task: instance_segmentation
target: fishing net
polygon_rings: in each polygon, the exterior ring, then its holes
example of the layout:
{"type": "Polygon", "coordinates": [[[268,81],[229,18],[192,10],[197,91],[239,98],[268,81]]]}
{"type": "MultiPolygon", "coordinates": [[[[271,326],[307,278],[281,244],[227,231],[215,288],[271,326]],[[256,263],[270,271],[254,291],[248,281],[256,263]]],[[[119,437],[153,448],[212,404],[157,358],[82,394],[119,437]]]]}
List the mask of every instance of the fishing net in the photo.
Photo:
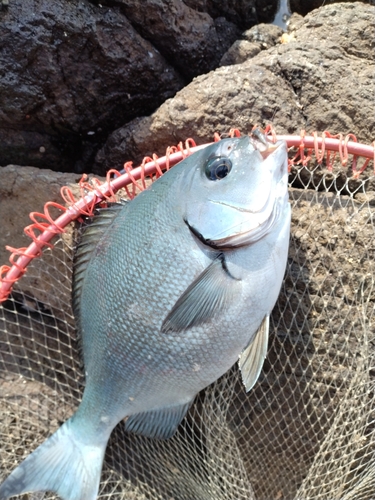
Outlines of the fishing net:
{"type": "MultiPolygon", "coordinates": [[[[286,137],[290,150],[290,199],[292,207],[292,231],[287,268],[279,299],[272,314],[269,350],[262,373],[253,390],[246,394],[236,366],[199,395],[174,437],[166,441],[153,440],[126,433],[121,422],[111,436],[102,473],[99,498],[139,500],[148,499],[173,500],[255,500],[314,499],[369,500],[375,498],[375,411],[374,264],[375,242],[374,226],[375,178],[363,157],[374,158],[373,148],[351,149],[360,146],[347,139],[332,139],[327,133],[321,137],[286,137]]],[[[70,417],[79,404],[84,380],[78,353],[71,303],[71,272],[77,225],[71,224],[62,231],[52,214],[60,208],[54,205],[45,210],[44,221],[34,213],[31,234],[37,245],[37,229],[55,234],[54,246],[45,248],[41,257],[32,259],[24,276],[17,281],[3,268],[3,288],[13,286],[11,295],[0,305],[0,482],[24,458],[70,417]]],[[[188,141],[186,150],[170,150],[164,160],[147,159],[137,171],[125,165],[129,196],[146,185],[148,177],[161,175],[161,170],[195,149],[188,141]]],[[[86,181],[80,185],[86,197],[85,208],[68,195],[71,211],[90,213],[100,199],[98,183],[86,181]]],[[[26,249],[20,249],[13,256],[16,272],[21,275],[28,259],[26,249]]],[[[21,497],[36,499],[56,498],[52,494],[44,493],[21,497]]],[[[102,201],[115,194],[117,176],[102,201]]],[[[34,256],[40,251],[35,246],[30,253],[34,256]]]]}

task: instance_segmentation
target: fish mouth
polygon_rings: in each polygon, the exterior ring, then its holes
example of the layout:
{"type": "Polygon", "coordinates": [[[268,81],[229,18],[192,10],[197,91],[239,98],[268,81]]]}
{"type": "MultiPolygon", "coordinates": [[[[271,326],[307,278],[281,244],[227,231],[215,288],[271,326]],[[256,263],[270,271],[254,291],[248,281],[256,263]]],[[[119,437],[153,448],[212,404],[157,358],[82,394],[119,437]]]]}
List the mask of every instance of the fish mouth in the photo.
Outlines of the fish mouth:
{"type": "Polygon", "coordinates": [[[211,239],[206,239],[200,232],[191,225],[189,223],[185,218],[184,221],[187,226],[192,234],[200,241],[205,245],[213,249],[218,250],[222,249],[222,246],[218,245],[217,245],[216,241],[210,240],[211,239]]]}
{"type": "Polygon", "coordinates": [[[214,250],[221,250],[233,248],[237,248],[255,243],[264,237],[270,230],[278,217],[278,210],[274,209],[266,222],[253,229],[246,231],[235,233],[222,238],[210,239],[205,238],[202,233],[201,233],[185,219],[184,221],[190,231],[200,242],[214,250]]]}
{"type": "Polygon", "coordinates": [[[208,200],[210,203],[227,207],[231,209],[235,210],[239,212],[243,212],[251,214],[261,213],[270,202],[271,197],[271,193],[269,193],[269,195],[266,201],[263,206],[256,210],[253,209],[253,210],[246,208],[242,205],[230,203],[227,203],[222,201],[211,199],[208,200]]]}
{"type": "MultiPolygon", "coordinates": [[[[281,206],[274,200],[272,207],[268,212],[267,216],[263,219],[254,224],[249,225],[247,220],[242,221],[236,225],[230,227],[231,231],[229,235],[227,230],[221,234],[224,236],[220,238],[220,233],[214,238],[207,238],[184,218],[184,221],[190,231],[195,237],[205,245],[215,250],[222,250],[226,248],[236,248],[249,245],[255,243],[260,240],[268,234],[280,216],[281,206]]],[[[255,212],[229,204],[223,203],[225,205],[234,210],[248,213],[254,215],[255,212]]]]}
{"type": "MultiPolygon", "coordinates": [[[[221,248],[225,247],[230,248],[236,248],[250,245],[257,242],[267,235],[270,231],[279,217],[279,211],[277,205],[275,205],[272,210],[269,216],[266,220],[261,222],[255,227],[231,234],[222,238],[217,238],[214,240],[209,240],[209,245],[215,248],[221,248]]],[[[235,230],[235,227],[231,228],[235,230]]]]}
{"type": "Polygon", "coordinates": [[[263,130],[259,127],[255,127],[249,135],[250,139],[253,146],[260,154],[264,160],[276,151],[280,145],[279,143],[275,143],[268,137],[266,135],[263,130]]]}

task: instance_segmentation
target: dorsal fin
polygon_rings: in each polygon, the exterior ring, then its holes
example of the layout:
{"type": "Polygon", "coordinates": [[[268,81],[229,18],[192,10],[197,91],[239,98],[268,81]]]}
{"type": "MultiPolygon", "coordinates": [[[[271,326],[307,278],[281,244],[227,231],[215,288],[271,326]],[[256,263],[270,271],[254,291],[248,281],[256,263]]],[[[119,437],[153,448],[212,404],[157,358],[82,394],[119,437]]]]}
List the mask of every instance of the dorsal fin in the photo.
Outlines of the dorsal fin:
{"type": "Polygon", "coordinates": [[[76,323],[76,328],[79,335],[81,330],[80,325],[80,307],[81,293],[86,270],[95,249],[100,239],[127,203],[126,201],[110,204],[107,208],[98,209],[98,211],[84,229],[74,255],[73,266],[72,295],[72,305],[76,323]]]}

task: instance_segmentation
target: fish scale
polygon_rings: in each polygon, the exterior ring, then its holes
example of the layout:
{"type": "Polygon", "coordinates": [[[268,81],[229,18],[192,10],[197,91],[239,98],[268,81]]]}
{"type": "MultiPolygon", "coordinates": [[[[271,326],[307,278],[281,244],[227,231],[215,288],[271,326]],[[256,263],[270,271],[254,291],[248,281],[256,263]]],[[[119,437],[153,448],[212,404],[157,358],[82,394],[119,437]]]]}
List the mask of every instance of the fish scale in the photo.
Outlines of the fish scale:
{"type": "Polygon", "coordinates": [[[65,500],[94,500],[97,496],[104,453],[111,431],[124,418],[126,430],[157,438],[168,438],[173,434],[192,403],[196,394],[223,374],[240,358],[240,370],[246,390],[250,389],[258,378],[267,349],[269,316],[279,292],[286,264],[290,226],[290,210],[287,191],[287,152],[285,142],[273,144],[247,137],[226,139],[195,153],[168,172],[129,203],[115,205],[102,211],[85,230],[75,256],[73,288],[73,307],[82,349],[86,381],[82,401],[75,414],[50,438],[21,463],[0,487],[0,500],[29,491],[53,490],[65,500]]]}

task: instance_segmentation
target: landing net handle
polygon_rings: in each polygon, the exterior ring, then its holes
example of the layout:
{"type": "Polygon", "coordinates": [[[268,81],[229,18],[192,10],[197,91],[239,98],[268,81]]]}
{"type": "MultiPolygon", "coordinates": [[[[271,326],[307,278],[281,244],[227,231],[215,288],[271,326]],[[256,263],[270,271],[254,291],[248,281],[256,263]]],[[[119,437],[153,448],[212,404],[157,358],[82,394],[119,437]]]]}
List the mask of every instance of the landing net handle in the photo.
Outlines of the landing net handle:
{"type": "MultiPolygon", "coordinates": [[[[129,198],[133,199],[137,191],[146,189],[146,179],[158,178],[167,170],[188,156],[212,143],[197,146],[194,140],[190,138],[185,141],[185,148],[181,143],[177,146],[167,148],[166,155],[160,159],[155,155],[145,158],[140,166],[133,168],[131,162],[125,163],[123,173],[111,169],[107,174],[106,182],[101,184],[96,178],[87,183],[87,176],[83,177],[80,183],[81,191],[81,198],[76,201],[71,190],[66,186],[61,189],[61,195],[67,206],[62,205],[52,202],[47,202],[44,207],[44,213],[31,212],[30,217],[33,223],[25,228],[25,232],[33,241],[28,247],[16,248],[5,246],[12,253],[9,259],[10,265],[4,265],[0,267],[0,303],[7,300],[14,284],[26,271],[28,264],[35,258],[40,256],[44,247],[54,247],[50,242],[54,236],[65,232],[65,227],[82,216],[92,216],[95,208],[113,200],[116,192],[121,188],[125,188],[129,198]],[[56,208],[64,212],[54,220],[49,211],[51,207],[56,208]]],[[[297,152],[293,158],[289,159],[289,166],[296,165],[306,166],[314,154],[319,164],[325,159],[326,167],[332,170],[333,159],[339,153],[341,164],[346,167],[349,154],[353,155],[352,164],[352,174],[356,179],[364,171],[370,161],[374,159],[374,174],[375,172],[375,141],[371,146],[358,143],[354,134],[333,136],[328,132],[323,132],[322,137],[318,137],[316,132],[311,136],[306,136],[305,131],[301,131],[300,136],[294,135],[277,135],[269,124],[264,131],[268,136],[270,141],[284,140],[289,148],[296,148],[297,152]],[[357,161],[359,157],[367,158],[361,168],[357,170],[357,161]]],[[[230,129],[229,137],[241,137],[239,129],[230,129]]],[[[221,140],[219,134],[215,133],[214,142],[221,140]]]]}

